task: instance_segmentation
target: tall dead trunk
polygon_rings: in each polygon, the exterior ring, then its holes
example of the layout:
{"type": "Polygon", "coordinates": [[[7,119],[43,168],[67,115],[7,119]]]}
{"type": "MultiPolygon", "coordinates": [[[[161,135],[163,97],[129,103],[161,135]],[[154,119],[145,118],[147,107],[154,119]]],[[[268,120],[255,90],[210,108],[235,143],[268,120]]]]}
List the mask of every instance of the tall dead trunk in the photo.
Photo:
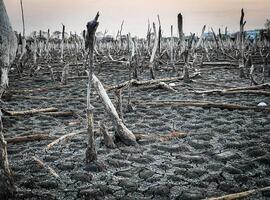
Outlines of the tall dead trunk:
{"type": "Polygon", "coordinates": [[[93,74],[94,51],[95,37],[95,33],[99,24],[99,22],[97,21],[99,17],[99,13],[98,12],[94,19],[87,24],[86,46],[86,48],[88,51],[88,60],[89,58],[88,65],[88,70],[87,68],[88,74],[87,97],[87,128],[88,140],[88,144],[86,152],[86,163],[90,163],[97,160],[97,155],[95,141],[94,132],[94,128],[93,113],[94,107],[92,106],[90,101],[92,84],[91,85],[93,74]]]}
{"type": "Polygon", "coordinates": [[[63,63],[64,61],[64,46],[65,32],[65,25],[62,24],[62,32],[61,47],[61,58],[60,62],[63,63]]]}
{"type": "Polygon", "coordinates": [[[240,78],[246,78],[246,77],[244,70],[244,65],[245,67],[244,60],[244,27],[246,23],[246,21],[244,21],[244,11],[242,8],[241,13],[240,22],[239,43],[240,57],[239,62],[239,66],[240,78]]]}
{"type": "Polygon", "coordinates": [[[155,23],[153,23],[153,29],[155,37],[154,43],[154,47],[153,47],[151,56],[149,64],[150,74],[151,79],[155,79],[154,66],[155,62],[155,58],[158,46],[158,36],[156,28],[155,23]]]}

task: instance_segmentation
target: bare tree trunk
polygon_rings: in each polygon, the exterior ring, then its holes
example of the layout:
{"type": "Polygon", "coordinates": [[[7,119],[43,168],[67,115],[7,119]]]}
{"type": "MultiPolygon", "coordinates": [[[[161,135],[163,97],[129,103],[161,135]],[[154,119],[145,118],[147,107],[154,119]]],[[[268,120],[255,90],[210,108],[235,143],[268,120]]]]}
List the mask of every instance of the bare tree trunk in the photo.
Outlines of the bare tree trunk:
{"type": "Polygon", "coordinates": [[[173,30],[173,25],[171,25],[171,34],[170,49],[170,61],[173,68],[175,69],[174,54],[174,45],[173,30]]]}
{"type": "Polygon", "coordinates": [[[155,23],[153,23],[153,28],[155,37],[154,44],[154,45],[151,56],[149,66],[151,79],[155,79],[154,67],[155,61],[154,63],[155,59],[155,56],[157,51],[158,45],[158,35],[156,29],[155,23]]]}
{"type": "Polygon", "coordinates": [[[2,113],[0,110],[0,181],[0,199],[7,199],[12,196],[14,191],[15,191],[15,187],[14,182],[11,171],[9,168],[8,158],[7,153],[7,144],[4,138],[3,131],[2,117],[2,113]]]}
{"type": "Polygon", "coordinates": [[[244,23],[244,11],[242,8],[241,13],[240,24],[240,28],[239,47],[240,53],[239,66],[240,78],[246,78],[246,76],[244,70],[244,65],[245,67],[244,60],[244,27],[246,23],[246,20],[244,23]]]}
{"type": "Polygon", "coordinates": [[[23,38],[25,38],[25,22],[24,15],[23,2],[24,1],[20,0],[21,8],[22,19],[23,27],[23,38]]]}
{"type": "Polygon", "coordinates": [[[1,40],[0,47],[0,65],[2,73],[1,81],[0,94],[0,100],[5,90],[8,86],[8,80],[9,82],[8,75],[9,69],[16,56],[17,46],[17,39],[12,29],[6,10],[3,0],[0,0],[0,36],[1,40]]]}
{"type": "Polygon", "coordinates": [[[61,58],[60,62],[63,63],[64,61],[64,46],[65,32],[65,25],[62,24],[62,32],[61,47],[61,58]]]}
{"type": "Polygon", "coordinates": [[[90,163],[97,160],[97,155],[95,141],[94,133],[94,129],[93,112],[94,108],[91,104],[90,100],[91,94],[91,85],[93,74],[94,51],[95,37],[95,33],[97,28],[99,24],[99,22],[97,21],[99,17],[99,13],[98,12],[96,16],[92,21],[88,22],[87,26],[86,45],[86,49],[88,49],[88,56],[89,60],[88,67],[88,75],[87,96],[87,128],[88,140],[88,144],[86,152],[86,163],[90,163]]]}

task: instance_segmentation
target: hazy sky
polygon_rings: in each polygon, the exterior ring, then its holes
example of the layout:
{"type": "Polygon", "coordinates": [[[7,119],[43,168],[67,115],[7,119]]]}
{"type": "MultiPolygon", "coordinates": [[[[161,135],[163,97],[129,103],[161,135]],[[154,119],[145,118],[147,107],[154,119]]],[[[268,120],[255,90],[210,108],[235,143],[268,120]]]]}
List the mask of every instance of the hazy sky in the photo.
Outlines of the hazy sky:
{"type": "MultiPolygon", "coordinates": [[[[204,24],[215,29],[228,27],[230,32],[239,30],[240,12],[241,8],[245,8],[247,24],[245,28],[250,29],[263,27],[266,18],[270,18],[270,0],[23,0],[24,6],[26,26],[27,33],[36,30],[45,30],[49,28],[52,30],[61,30],[61,23],[65,24],[68,31],[75,31],[79,33],[84,29],[87,22],[94,17],[97,11],[100,11],[100,25],[97,31],[103,31],[108,28],[110,34],[116,34],[121,24],[122,20],[125,20],[123,33],[129,32],[133,35],[144,36],[146,35],[148,19],[152,22],[157,20],[157,14],[161,15],[160,16],[163,29],[165,35],[169,35],[170,31],[170,25],[174,25],[174,31],[176,36],[177,13],[182,12],[184,19],[184,33],[194,32],[199,33],[204,24]]],[[[22,31],[22,27],[20,7],[20,0],[4,0],[12,23],[15,30],[22,31]]]]}

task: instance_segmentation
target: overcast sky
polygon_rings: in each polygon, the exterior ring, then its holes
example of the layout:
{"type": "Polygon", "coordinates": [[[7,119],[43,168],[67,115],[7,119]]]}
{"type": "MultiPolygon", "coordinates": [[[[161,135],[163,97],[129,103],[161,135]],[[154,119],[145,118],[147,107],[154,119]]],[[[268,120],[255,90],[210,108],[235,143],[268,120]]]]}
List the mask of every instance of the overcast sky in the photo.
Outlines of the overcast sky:
{"type": "MultiPolygon", "coordinates": [[[[177,13],[181,12],[184,18],[184,33],[192,32],[199,33],[204,24],[210,29],[212,27],[217,30],[220,27],[224,29],[227,25],[230,32],[237,31],[239,28],[240,12],[241,8],[245,9],[247,24],[246,29],[263,28],[266,18],[270,18],[270,0],[23,0],[27,33],[36,30],[45,30],[49,28],[52,30],[61,30],[61,23],[66,24],[67,30],[79,33],[84,29],[87,22],[94,17],[97,11],[100,11],[100,24],[98,31],[108,30],[110,34],[115,35],[120,27],[122,20],[125,20],[123,33],[129,32],[133,35],[142,36],[146,35],[148,19],[152,22],[157,20],[157,14],[161,15],[160,16],[163,29],[165,35],[169,35],[171,24],[175,27],[174,31],[176,36],[177,13]]],[[[4,0],[12,23],[15,30],[22,32],[22,27],[20,5],[20,0],[4,0]]]]}

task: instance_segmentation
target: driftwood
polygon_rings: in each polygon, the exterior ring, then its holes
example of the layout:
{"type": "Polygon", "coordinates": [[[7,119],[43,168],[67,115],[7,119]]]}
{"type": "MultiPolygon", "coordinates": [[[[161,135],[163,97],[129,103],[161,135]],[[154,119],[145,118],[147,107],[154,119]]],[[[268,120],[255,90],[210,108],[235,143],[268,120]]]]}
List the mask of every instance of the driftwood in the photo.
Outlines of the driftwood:
{"type": "Polygon", "coordinates": [[[246,198],[254,194],[261,192],[270,190],[270,186],[267,187],[255,189],[250,190],[243,192],[232,194],[227,195],[219,197],[208,198],[205,200],[236,200],[246,198]]]}
{"type": "Polygon", "coordinates": [[[46,146],[46,150],[49,150],[50,149],[57,144],[64,140],[66,141],[66,140],[70,139],[75,136],[79,134],[84,133],[84,131],[77,131],[79,132],[74,132],[64,135],[57,139],[51,142],[51,143],[46,146]]]}
{"type": "MultiPolygon", "coordinates": [[[[168,82],[172,81],[183,80],[183,77],[170,77],[168,78],[156,79],[154,80],[140,81],[133,79],[131,81],[127,81],[117,85],[113,86],[107,88],[107,91],[118,89],[126,87],[130,84],[130,85],[135,86],[147,85],[156,84],[162,82],[168,82]]],[[[194,73],[194,74],[190,76],[190,78],[194,78],[198,76],[200,74],[198,73],[194,73]]]]}
{"type": "Polygon", "coordinates": [[[58,111],[58,109],[53,107],[49,108],[39,109],[25,110],[27,111],[8,111],[2,110],[2,112],[6,115],[11,116],[15,116],[30,115],[41,113],[50,112],[54,112],[58,111]]]}
{"type": "Polygon", "coordinates": [[[256,90],[234,90],[236,91],[230,90],[232,91],[224,90],[209,90],[207,91],[194,91],[194,93],[199,94],[212,94],[227,95],[240,94],[244,94],[259,95],[270,96],[270,91],[256,90]]]}
{"type": "Polygon", "coordinates": [[[181,132],[177,132],[173,131],[172,133],[161,135],[163,134],[154,134],[148,133],[150,134],[138,133],[134,133],[135,137],[136,135],[136,140],[138,141],[145,140],[162,142],[169,141],[173,139],[179,138],[183,138],[187,136],[189,134],[181,132]]]}
{"type": "Polygon", "coordinates": [[[124,144],[129,145],[136,145],[136,139],[132,132],[128,129],[120,118],[115,108],[106,92],[106,91],[101,83],[97,77],[93,74],[93,78],[92,81],[96,91],[101,99],[104,106],[108,114],[111,116],[117,130],[116,133],[117,136],[124,144]]]}
{"type": "Polygon", "coordinates": [[[133,101],[134,104],[143,106],[158,107],[165,107],[169,106],[182,107],[193,107],[212,108],[216,108],[232,110],[251,110],[261,112],[270,112],[270,108],[263,108],[252,106],[245,106],[234,104],[221,103],[217,102],[203,101],[179,101],[175,100],[173,101],[169,100],[165,101],[167,100],[161,101],[162,100],[158,101],[147,102],[141,101],[133,101]]]}
{"type": "Polygon", "coordinates": [[[139,87],[138,89],[148,89],[157,88],[161,88],[172,92],[176,92],[175,93],[179,91],[176,90],[171,86],[163,82],[158,82],[160,83],[156,83],[149,85],[139,87]]]}
{"type": "Polygon", "coordinates": [[[6,141],[8,144],[14,144],[28,142],[34,141],[47,140],[55,138],[48,135],[50,134],[45,133],[47,134],[36,134],[23,136],[19,136],[12,138],[7,138],[6,141]]]}
{"type": "Polygon", "coordinates": [[[56,178],[59,178],[59,176],[54,169],[53,169],[42,161],[36,157],[34,156],[32,156],[32,159],[36,161],[39,166],[47,170],[48,170],[48,172],[56,178]]]}

